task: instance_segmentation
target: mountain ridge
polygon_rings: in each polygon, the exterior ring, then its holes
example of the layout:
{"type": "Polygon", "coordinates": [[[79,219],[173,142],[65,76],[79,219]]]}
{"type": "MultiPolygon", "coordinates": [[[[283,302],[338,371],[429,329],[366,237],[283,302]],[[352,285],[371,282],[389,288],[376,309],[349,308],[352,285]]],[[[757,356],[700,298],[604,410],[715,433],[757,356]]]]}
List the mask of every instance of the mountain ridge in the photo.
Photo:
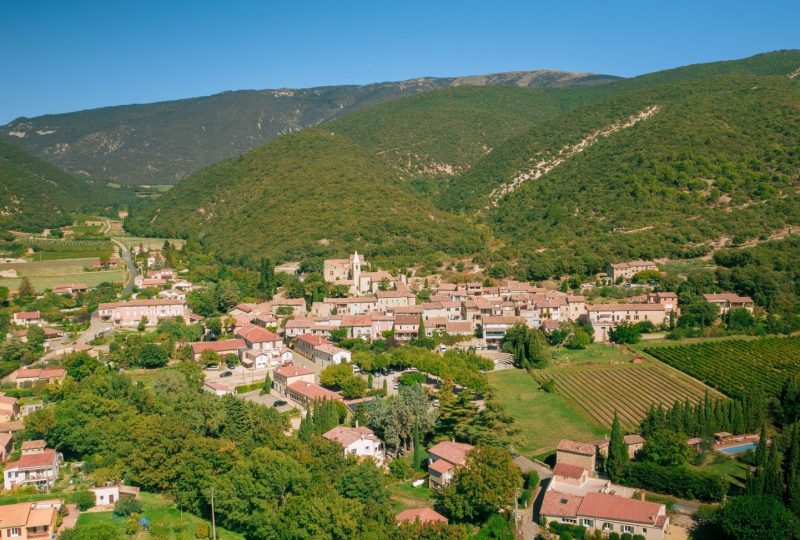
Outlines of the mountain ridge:
{"type": "Polygon", "coordinates": [[[427,77],[370,84],[227,91],[211,95],[151,103],[112,106],[67,113],[18,118],[0,128],[0,137],[71,173],[98,179],[110,179],[126,183],[174,183],[205,166],[235,156],[284,134],[315,126],[325,121],[396,99],[443,87],[496,85],[522,87],[539,87],[588,86],[610,82],[619,78],[608,75],[567,72],[552,70],[538,70],[455,77],[427,77]]]}

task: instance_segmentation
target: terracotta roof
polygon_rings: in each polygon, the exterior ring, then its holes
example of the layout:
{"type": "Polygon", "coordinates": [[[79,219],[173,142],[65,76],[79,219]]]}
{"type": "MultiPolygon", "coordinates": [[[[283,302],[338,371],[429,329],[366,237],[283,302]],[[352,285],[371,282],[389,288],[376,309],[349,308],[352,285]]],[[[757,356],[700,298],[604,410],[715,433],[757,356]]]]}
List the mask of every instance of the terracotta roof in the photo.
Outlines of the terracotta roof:
{"type": "Polygon", "coordinates": [[[245,303],[241,303],[241,304],[236,305],[234,309],[237,309],[246,313],[248,313],[252,312],[255,306],[252,304],[245,303]]]}
{"type": "Polygon", "coordinates": [[[596,452],[596,446],[591,443],[586,443],[569,440],[561,440],[557,446],[557,450],[593,456],[596,452]]]}
{"type": "Polygon", "coordinates": [[[418,325],[420,320],[418,316],[414,315],[395,315],[394,320],[394,325],[418,325]]]}
{"type": "Polygon", "coordinates": [[[56,458],[56,451],[53,449],[45,449],[42,453],[22,455],[17,461],[7,463],[6,470],[13,469],[34,469],[52,466],[56,458]]]}
{"type": "Polygon", "coordinates": [[[655,525],[663,506],[658,503],[642,501],[609,494],[590,492],[585,495],[578,511],[581,516],[586,516],[595,518],[655,525]]]}
{"type": "Polygon", "coordinates": [[[308,318],[297,318],[295,319],[291,319],[287,321],[284,326],[286,328],[303,328],[307,327],[309,328],[314,326],[315,320],[308,318]]]}
{"type": "Polygon", "coordinates": [[[640,444],[644,443],[644,438],[637,434],[630,434],[624,436],[624,440],[625,444],[629,445],[640,444]]]}
{"type": "Polygon", "coordinates": [[[21,450],[44,449],[46,448],[46,442],[43,440],[30,440],[24,441],[21,445],[21,450]]]}
{"type": "Polygon", "coordinates": [[[438,522],[448,523],[448,519],[437,512],[429,508],[417,508],[413,509],[408,509],[401,512],[395,518],[397,523],[406,522],[414,522],[418,520],[422,524],[438,522]]]}
{"type": "Polygon", "coordinates": [[[276,334],[262,327],[251,324],[247,324],[236,331],[236,335],[252,343],[259,343],[280,341],[280,337],[276,334]]]}
{"type": "Polygon", "coordinates": [[[472,323],[469,321],[448,321],[445,326],[446,331],[451,334],[457,332],[472,332],[472,323]]]}
{"type": "Polygon", "coordinates": [[[36,508],[42,503],[25,502],[0,506],[0,529],[31,527],[46,525],[52,523],[56,509],[53,507],[36,508]]]}
{"type": "Polygon", "coordinates": [[[13,406],[17,403],[17,399],[12,397],[1,395],[0,396],[0,404],[9,405],[13,406]]]}
{"type": "Polygon", "coordinates": [[[405,297],[410,298],[415,298],[414,294],[407,291],[379,291],[375,293],[378,299],[385,298],[401,298],[405,297]]]}
{"type": "Polygon", "coordinates": [[[658,304],[632,303],[630,304],[599,304],[587,306],[587,311],[665,311],[664,305],[658,304]]]}
{"type": "Polygon", "coordinates": [[[342,352],[349,352],[344,349],[338,347],[330,343],[326,343],[315,347],[315,349],[331,355],[336,354],[342,352]]]}
{"type": "Polygon", "coordinates": [[[301,381],[297,381],[289,385],[288,384],[288,389],[301,395],[310,401],[321,399],[341,400],[342,396],[338,393],[327,389],[314,383],[301,381]]]}
{"type": "Polygon", "coordinates": [[[286,299],[274,300],[273,302],[275,306],[298,306],[305,307],[306,305],[305,299],[301,298],[284,298],[286,299]]]}
{"type": "Polygon", "coordinates": [[[308,375],[315,373],[301,365],[292,363],[287,363],[276,370],[275,373],[282,376],[287,378],[308,375]]]}
{"type": "Polygon", "coordinates": [[[40,311],[35,311],[33,312],[18,312],[13,315],[13,318],[20,320],[33,320],[41,318],[40,311]]]}
{"type": "Polygon", "coordinates": [[[16,379],[21,379],[34,378],[42,380],[53,378],[63,377],[66,376],[66,372],[63,368],[41,369],[19,368],[16,373],[16,379]]]}
{"type": "Polygon", "coordinates": [[[372,321],[369,315],[346,315],[342,317],[341,327],[371,327],[372,321]]]}
{"type": "Polygon", "coordinates": [[[524,318],[511,316],[485,316],[481,319],[484,325],[493,324],[506,324],[510,325],[521,324],[525,324],[526,322],[524,318]]]}
{"type": "Polygon", "coordinates": [[[750,297],[740,296],[734,293],[721,293],[717,294],[703,294],[704,299],[709,302],[718,301],[725,301],[739,303],[752,303],[753,301],[750,297]]]}
{"type": "Polygon", "coordinates": [[[577,517],[579,509],[583,500],[583,497],[576,495],[558,492],[553,490],[549,490],[545,492],[540,511],[540,515],[551,517],[564,517],[573,518],[577,517]]]}
{"type": "Polygon", "coordinates": [[[11,433],[0,433],[0,450],[5,449],[10,446],[12,439],[13,438],[11,433]]]}
{"type": "Polygon", "coordinates": [[[324,337],[306,333],[301,335],[297,337],[297,341],[302,341],[311,345],[315,347],[321,345],[330,343],[331,342],[324,337]]]}
{"type": "Polygon", "coordinates": [[[375,441],[379,441],[372,430],[367,427],[362,426],[358,427],[337,426],[323,434],[323,437],[329,440],[338,442],[345,448],[349,446],[353,443],[361,439],[369,439],[375,441]]]}
{"type": "Polygon", "coordinates": [[[458,465],[462,465],[465,463],[467,455],[473,448],[473,446],[468,444],[448,441],[443,441],[429,448],[428,452],[453,464],[458,465]]]}
{"type": "Polygon", "coordinates": [[[98,309],[111,309],[123,307],[139,307],[152,306],[185,305],[186,301],[177,299],[138,299],[136,300],[132,300],[121,302],[104,303],[100,304],[98,309]]]}
{"type": "Polygon", "coordinates": [[[20,420],[12,421],[8,422],[0,423],[0,433],[8,433],[21,431],[25,428],[24,421],[20,420]]]}
{"type": "Polygon", "coordinates": [[[585,471],[585,469],[581,467],[561,462],[562,463],[557,463],[553,470],[554,474],[568,478],[572,478],[576,479],[581,478],[585,471]]]}
{"type": "Polygon", "coordinates": [[[428,465],[428,469],[438,473],[443,474],[452,468],[453,468],[453,464],[444,459],[440,459],[428,465]]]}
{"type": "Polygon", "coordinates": [[[220,391],[228,393],[233,393],[233,389],[223,384],[213,382],[209,381],[205,381],[203,385],[216,391],[220,391]]]}
{"type": "Polygon", "coordinates": [[[207,350],[211,350],[216,352],[237,350],[246,347],[246,345],[243,339],[228,339],[224,340],[207,342],[194,342],[190,344],[194,354],[199,354],[207,350]]]}

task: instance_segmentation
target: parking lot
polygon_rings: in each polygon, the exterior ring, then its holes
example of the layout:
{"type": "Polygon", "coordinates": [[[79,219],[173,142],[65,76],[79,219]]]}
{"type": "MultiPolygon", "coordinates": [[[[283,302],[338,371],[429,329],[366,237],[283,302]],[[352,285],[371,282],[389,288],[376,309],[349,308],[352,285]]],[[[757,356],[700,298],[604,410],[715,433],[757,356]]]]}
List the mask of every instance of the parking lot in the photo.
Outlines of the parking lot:
{"type": "Polygon", "coordinates": [[[218,370],[204,370],[205,379],[210,382],[218,383],[233,388],[238,386],[256,383],[263,381],[269,369],[251,369],[237,366],[232,369],[228,369],[223,363],[218,370]],[[231,376],[221,376],[226,372],[231,372],[231,376]]]}

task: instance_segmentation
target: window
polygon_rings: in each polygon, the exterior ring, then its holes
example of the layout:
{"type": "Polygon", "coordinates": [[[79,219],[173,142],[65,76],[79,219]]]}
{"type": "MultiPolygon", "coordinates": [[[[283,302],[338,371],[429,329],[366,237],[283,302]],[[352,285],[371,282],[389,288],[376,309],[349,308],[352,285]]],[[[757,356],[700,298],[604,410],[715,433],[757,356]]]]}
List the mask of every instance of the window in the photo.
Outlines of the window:
{"type": "Polygon", "coordinates": [[[633,533],[634,531],[634,527],[632,526],[626,525],[622,525],[621,529],[623,533],[633,533]]]}
{"type": "Polygon", "coordinates": [[[17,537],[21,535],[21,529],[19,528],[11,528],[10,527],[8,536],[11,537],[17,537]]]}
{"type": "Polygon", "coordinates": [[[571,524],[576,524],[577,522],[577,520],[576,519],[568,518],[562,518],[562,522],[564,523],[571,524]]]}
{"type": "Polygon", "coordinates": [[[594,523],[593,519],[582,519],[581,521],[581,525],[588,528],[592,528],[594,527],[594,523]]]}
{"type": "Polygon", "coordinates": [[[607,522],[603,524],[602,529],[604,531],[613,531],[614,529],[614,525],[611,523],[607,522]]]}

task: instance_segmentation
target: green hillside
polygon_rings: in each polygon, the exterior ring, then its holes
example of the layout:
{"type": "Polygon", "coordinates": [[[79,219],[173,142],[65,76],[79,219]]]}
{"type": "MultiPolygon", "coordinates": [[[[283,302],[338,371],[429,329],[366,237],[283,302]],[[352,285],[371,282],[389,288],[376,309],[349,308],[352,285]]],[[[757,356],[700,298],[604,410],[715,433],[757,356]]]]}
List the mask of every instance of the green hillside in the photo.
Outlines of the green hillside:
{"type": "Polygon", "coordinates": [[[255,260],[259,257],[304,259],[352,251],[355,247],[372,257],[393,257],[410,260],[436,252],[469,254],[477,251],[479,235],[472,225],[434,208],[432,203],[414,196],[397,180],[393,170],[379,158],[342,136],[317,128],[280,138],[271,143],[198,172],[152,203],[135,210],[125,224],[133,232],[168,236],[194,234],[210,249],[229,260],[255,260]]]}
{"type": "Polygon", "coordinates": [[[464,77],[440,78],[427,77],[405,81],[295,89],[250,90],[230,92],[209,96],[148,104],[108,107],[78,112],[17,119],[0,128],[0,137],[72,173],[134,184],[172,184],[198,170],[221,160],[236,156],[284,134],[315,126],[322,122],[400,98],[450,86],[482,86],[553,87],[600,85],[618,78],[610,76],[542,70],[464,77]]]}
{"type": "Polygon", "coordinates": [[[40,231],[44,228],[61,226],[71,222],[69,212],[100,209],[108,206],[125,204],[133,199],[133,191],[128,188],[120,189],[113,189],[100,182],[74,177],[8,143],[0,141],[0,229],[7,229],[27,231],[40,231]]]}
{"type": "Polygon", "coordinates": [[[505,256],[512,259],[525,258],[533,276],[557,275],[564,272],[595,272],[611,259],[695,256],[710,248],[708,242],[727,238],[736,241],[757,237],[800,221],[800,177],[800,81],[783,76],[756,77],[736,74],[710,77],[631,92],[561,116],[503,144],[463,176],[453,180],[440,197],[442,208],[478,210],[508,247],[505,256]],[[651,109],[652,115],[631,126],[598,138],[579,153],[568,152],[589,135],[651,109]],[[516,190],[503,197],[496,190],[511,183],[539,163],[560,157],[564,159],[545,174],[522,182],[516,190]]]}

